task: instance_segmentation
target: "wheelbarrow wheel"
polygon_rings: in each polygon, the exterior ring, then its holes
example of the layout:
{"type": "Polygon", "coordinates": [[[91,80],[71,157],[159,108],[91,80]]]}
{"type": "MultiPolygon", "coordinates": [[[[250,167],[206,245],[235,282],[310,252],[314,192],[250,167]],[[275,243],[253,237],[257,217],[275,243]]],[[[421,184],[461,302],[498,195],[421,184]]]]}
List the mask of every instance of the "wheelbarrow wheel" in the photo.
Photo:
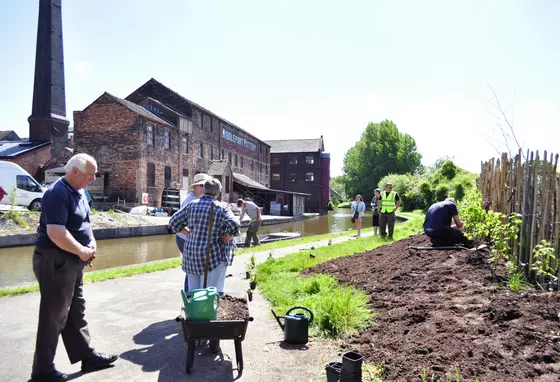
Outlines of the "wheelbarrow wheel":
{"type": "Polygon", "coordinates": [[[209,342],[209,346],[211,353],[215,354],[219,353],[220,349],[220,340],[210,340],[209,342]]]}
{"type": "Polygon", "coordinates": [[[235,340],[234,343],[235,345],[236,359],[238,374],[238,376],[241,376],[243,369],[243,355],[242,351],[241,340],[235,340]]]}
{"type": "Polygon", "coordinates": [[[186,360],[186,365],[185,369],[187,374],[190,374],[190,372],[194,362],[195,344],[195,340],[192,340],[188,342],[186,360]]]}

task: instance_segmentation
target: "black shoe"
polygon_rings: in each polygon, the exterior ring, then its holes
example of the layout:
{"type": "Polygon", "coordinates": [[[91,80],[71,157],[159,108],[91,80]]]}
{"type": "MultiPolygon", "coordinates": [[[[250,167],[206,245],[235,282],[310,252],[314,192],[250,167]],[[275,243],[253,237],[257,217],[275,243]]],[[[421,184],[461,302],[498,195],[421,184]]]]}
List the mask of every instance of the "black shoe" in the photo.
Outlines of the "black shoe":
{"type": "Polygon", "coordinates": [[[81,369],[84,373],[92,372],[110,367],[112,363],[118,359],[118,355],[107,355],[102,353],[94,352],[89,358],[82,360],[82,364],[81,369]]]}
{"type": "Polygon", "coordinates": [[[33,376],[32,377],[31,382],[63,382],[68,380],[68,375],[60,372],[56,370],[52,370],[54,371],[47,373],[43,373],[33,376]]]}

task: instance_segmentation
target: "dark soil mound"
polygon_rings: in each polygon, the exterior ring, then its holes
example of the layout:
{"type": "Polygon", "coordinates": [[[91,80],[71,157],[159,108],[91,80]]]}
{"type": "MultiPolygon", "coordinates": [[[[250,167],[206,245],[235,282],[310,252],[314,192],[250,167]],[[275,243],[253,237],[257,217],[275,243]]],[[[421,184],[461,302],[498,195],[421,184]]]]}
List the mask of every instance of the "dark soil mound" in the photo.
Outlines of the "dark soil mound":
{"type": "Polygon", "coordinates": [[[218,314],[217,316],[218,320],[241,320],[245,319],[249,316],[249,312],[247,302],[245,299],[236,298],[231,296],[226,295],[222,297],[221,296],[218,310],[218,314]]]}
{"type": "Polygon", "coordinates": [[[432,373],[439,377],[454,375],[457,368],[462,376],[462,381],[473,381],[476,375],[480,381],[560,381],[560,293],[548,294],[536,291],[512,293],[491,279],[487,258],[489,253],[465,251],[425,251],[409,250],[408,246],[430,246],[424,234],[415,237],[378,248],[374,251],[326,262],[304,272],[305,274],[330,273],[341,282],[355,285],[369,294],[376,316],[374,325],[364,332],[344,340],[347,346],[362,351],[367,362],[377,364],[384,362],[386,369],[385,381],[418,381],[424,368],[430,381],[432,373]]]}

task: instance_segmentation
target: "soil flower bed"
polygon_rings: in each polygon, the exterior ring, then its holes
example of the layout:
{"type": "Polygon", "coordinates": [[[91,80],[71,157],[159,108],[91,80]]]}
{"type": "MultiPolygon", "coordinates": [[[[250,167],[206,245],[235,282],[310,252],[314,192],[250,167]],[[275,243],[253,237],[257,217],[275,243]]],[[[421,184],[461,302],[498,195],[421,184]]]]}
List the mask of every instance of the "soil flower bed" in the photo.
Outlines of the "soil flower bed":
{"type": "Polygon", "coordinates": [[[504,285],[496,283],[491,277],[487,261],[488,253],[467,251],[420,251],[409,249],[409,246],[429,246],[429,242],[423,234],[361,254],[342,258],[323,263],[304,271],[302,275],[330,274],[343,284],[351,284],[364,291],[369,296],[375,315],[375,324],[358,334],[344,340],[346,346],[358,349],[364,353],[367,362],[384,365],[383,381],[419,381],[424,374],[427,380],[454,380],[458,372],[462,377],[462,381],[529,381],[560,381],[560,293],[549,294],[532,290],[513,293],[504,285]]]}

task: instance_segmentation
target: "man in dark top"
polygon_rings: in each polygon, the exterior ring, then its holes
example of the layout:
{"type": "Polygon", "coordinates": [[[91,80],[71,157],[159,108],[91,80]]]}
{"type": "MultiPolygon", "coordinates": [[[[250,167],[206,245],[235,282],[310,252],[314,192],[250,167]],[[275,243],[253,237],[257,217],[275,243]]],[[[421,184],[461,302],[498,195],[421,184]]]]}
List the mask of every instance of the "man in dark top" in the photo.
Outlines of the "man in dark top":
{"type": "Polygon", "coordinates": [[[84,265],[95,259],[96,243],[92,231],[89,217],[90,209],[83,189],[96,177],[97,165],[93,158],[85,154],[77,154],[69,160],[66,166],[66,175],[51,186],[45,193],[42,199],[42,208],[33,258],[33,269],[39,284],[41,297],[36,345],[32,373],[32,381],[66,381],[69,377],[54,368],[54,361],[59,335],[61,335],[71,363],[82,362],[82,371],[89,372],[107,367],[117,359],[117,355],[106,355],[96,352],[90,345],[90,337],[87,323],[84,317],[85,309],[85,300],[83,296],[82,281],[84,265]]]}
{"type": "Polygon", "coordinates": [[[434,246],[452,246],[457,244],[461,244],[466,247],[472,247],[472,243],[458,228],[463,228],[463,222],[459,219],[456,203],[453,198],[448,198],[444,201],[436,203],[430,206],[425,217],[424,230],[434,246]],[[453,219],[457,228],[450,226],[453,219]]]}

